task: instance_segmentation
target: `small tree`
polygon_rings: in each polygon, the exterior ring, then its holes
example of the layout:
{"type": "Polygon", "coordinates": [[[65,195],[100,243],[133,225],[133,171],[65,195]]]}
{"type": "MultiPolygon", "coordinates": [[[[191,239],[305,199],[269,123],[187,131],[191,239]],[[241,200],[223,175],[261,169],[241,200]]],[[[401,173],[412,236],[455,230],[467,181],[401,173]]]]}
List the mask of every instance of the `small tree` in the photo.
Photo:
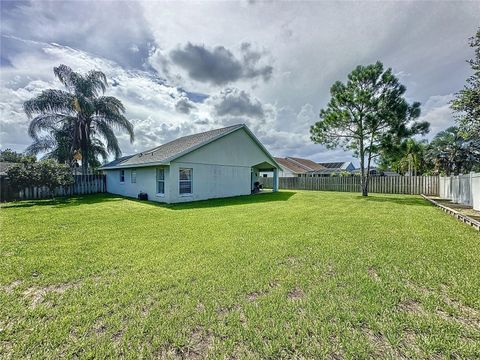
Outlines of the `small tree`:
{"type": "Polygon", "coordinates": [[[348,75],[348,79],[345,84],[339,81],[335,82],[330,90],[331,98],[326,107],[320,111],[320,120],[310,128],[311,139],[314,143],[323,144],[330,148],[342,147],[346,150],[353,150],[355,156],[360,158],[362,195],[367,197],[370,174],[369,172],[372,162],[380,153],[383,146],[388,143],[399,143],[405,138],[410,137],[416,134],[428,132],[429,123],[413,121],[420,116],[420,103],[416,102],[411,105],[403,98],[406,89],[393,74],[390,68],[384,71],[382,62],[366,66],[358,66],[348,75]]]}
{"type": "Polygon", "coordinates": [[[54,195],[55,188],[62,186],[66,186],[72,184],[74,180],[69,167],[64,164],[60,164],[53,160],[45,160],[37,163],[35,167],[36,169],[38,183],[40,186],[44,186],[48,188],[53,199],[54,195]]]}
{"type": "Polygon", "coordinates": [[[60,186],[66,186],[72,184],[74,180],[69,167],[63,164],[59,164],[53,160],[45,160],[37,163],[20,163],[13,166],[7,170],[7,175],[10,180],[11,185],[15,190],[19,191],[31,186],[44,186],[48,188],[53,199],[55,189],[60,186]]]}
{"type": "Polygon", "coordinates": [[[37,174],[34,167],[34,163],[18,163],[10,167],[7,171],[7,176],[10,181],[10,185],[15,191],[19,191],[24,189],[30,186],[34,186],[38,183],[38,179],[37,174]]]}

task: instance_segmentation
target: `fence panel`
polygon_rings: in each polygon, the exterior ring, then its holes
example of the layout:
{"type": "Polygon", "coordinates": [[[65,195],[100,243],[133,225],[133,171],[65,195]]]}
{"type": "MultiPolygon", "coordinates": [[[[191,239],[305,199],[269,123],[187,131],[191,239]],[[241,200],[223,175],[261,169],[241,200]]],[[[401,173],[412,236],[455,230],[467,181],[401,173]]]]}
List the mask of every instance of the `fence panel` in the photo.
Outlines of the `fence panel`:
{"type": "MultiPolygon", "coordinates": [[[[66,187],[59,187],[54,190],[55,196],[61,196],[78,195],[100,193],[106,192],[106,180],[105,175],[75,175],[73,184],[66,187]]],[[[14,191],[7,177],[0,177],[0,201],[22,200],[41,199],[49,198],[51,196],[49,190],[44,187],[29,187],[19,191],[18,192],[14,191]]]]}
{"type": "MultiPolygon", "coordinates": [[[[440,181],[438,176],[397,176],[391,177],[375,176],[370,178],[369,187],[369,192],[375,193],[398,194],[414,194],[437,195],[444,187],[444,183],[440,181]]],[[[352,192],[361,192],[361,179],[358,175],[348,177],[279,177],[279,188],[291,190],[314,190],[329,191],[352,192]]],[[[266,188],[273,188],[273,178],[269,177],[261,177],[260,182],[266,188]]]]}
{"type": "Polygon", "coordinates": [[[439,194],[442,198],[451,200],[453,202],[471,206],[476,210],[480,210],[480,173],[469,173],[471,174],[446,177],[439,177],[439,187],[440,189],[439,194]]]}

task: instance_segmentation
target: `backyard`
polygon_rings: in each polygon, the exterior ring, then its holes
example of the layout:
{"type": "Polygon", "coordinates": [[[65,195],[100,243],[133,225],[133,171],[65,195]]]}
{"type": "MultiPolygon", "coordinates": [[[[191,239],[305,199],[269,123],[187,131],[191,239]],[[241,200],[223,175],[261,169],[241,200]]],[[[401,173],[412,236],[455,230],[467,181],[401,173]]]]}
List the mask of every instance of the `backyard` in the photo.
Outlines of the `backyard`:
{"type": "Polygon", "coordinates": [[[374,195],[364,198],[355,193],[304,191],[272,193],[168,206],[101,194],[61,200],[26,201],[1,205],[0,214],[0,358],[106,358],[326,358],[480,358],[480,236],[478,232],[447,215],[418,196],[400,195],[374,195]]]}

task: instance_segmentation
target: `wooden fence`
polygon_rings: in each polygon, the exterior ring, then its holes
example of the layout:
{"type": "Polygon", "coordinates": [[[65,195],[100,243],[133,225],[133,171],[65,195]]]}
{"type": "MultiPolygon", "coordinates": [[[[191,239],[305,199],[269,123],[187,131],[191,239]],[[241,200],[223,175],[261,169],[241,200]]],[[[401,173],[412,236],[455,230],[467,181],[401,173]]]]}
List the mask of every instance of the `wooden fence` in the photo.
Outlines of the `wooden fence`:
{"type": "MultiPolygon", "coordinates": [[[[73,184],[69,186],[56,188],[54,192],[55,196],[66,196],[100,193],[106,192],[106,179],[105,175],[75,175],[73,184]]],[[[49,190],[45,187],[29,187],[19,191],[14,191],[7,177],[0,177],[0,200],[3,201],[40,199],[51,198],[49,190]]]]}
{"type": "MultiPolygon", "coordinates": [[[[370,178],[369,187],[369,192],[376,193],[399,194],[414,194],[439,195],[439,176],[375,176],[370,178]]],[[[306,190],[335,191],[346,192],[361,192],[361,180],[359,176],[351,176],[347,177],[340,176],[336,177],[279,177],[279,189],[306,190]]],[[[273,184],[273,178],[269,177],[261,177],[260,182],[266,188],[272,188],[273,184]]]]}

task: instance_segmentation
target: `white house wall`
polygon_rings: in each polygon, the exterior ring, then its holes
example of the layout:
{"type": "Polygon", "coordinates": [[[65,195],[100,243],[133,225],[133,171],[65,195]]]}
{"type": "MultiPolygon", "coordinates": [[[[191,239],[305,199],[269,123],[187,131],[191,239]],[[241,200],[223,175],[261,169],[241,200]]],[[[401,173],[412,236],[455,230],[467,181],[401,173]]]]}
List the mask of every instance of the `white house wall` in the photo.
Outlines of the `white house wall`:
{"type": "Polygon", "coordinates": [[[251,168],[246,166],[219,165],[209,164],[200,164],[196,163],[175,161],[170,164],[170,174],[168,187],[169,197],[169,202],[175,203],[209,199],[214,198],[228,197],[240,195],[246,195],[251,193],[251,168]],[[192,168],[192,195],[179,195],[179,170],[182,168],[192,168]]]}
{"type": "Polygon", "coordinates": [[[168,202],[167,192],[167,188],[169,173],[169,168],[165,167],[165,196],[157,196],[156,191],[156,167],[144,167],[142,168],[136,168],[136,183],[131,183],[131,174],[133,169],[129,168],[124,169],[125,173],[125,179],[124,183],[120,183],[120,170],[106,170],[107,191],[110,193],[136,198],[140,192],[148,193],[149,200],[161,202],[168,202]]]}

